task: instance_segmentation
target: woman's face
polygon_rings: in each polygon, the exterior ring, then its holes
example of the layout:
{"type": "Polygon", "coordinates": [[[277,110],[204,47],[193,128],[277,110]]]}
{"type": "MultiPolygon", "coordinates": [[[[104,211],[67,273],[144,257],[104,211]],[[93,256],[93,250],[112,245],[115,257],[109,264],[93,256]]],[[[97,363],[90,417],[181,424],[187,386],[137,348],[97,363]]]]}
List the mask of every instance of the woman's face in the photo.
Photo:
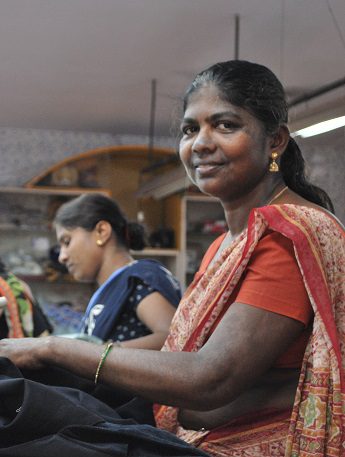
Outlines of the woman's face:
{"type": "Polygon", "coordinates": [[[102,254],[103,250],[98,247],[96,243],[96,235],[95,231],[88,231],[80,227],[69,229],[57,225],[56,230],[56,234],[60,247],[59,262],[65,265],[72,276],[79,281],[95,281],[101,266],[102,260],[102,254]]]}
{"type": "Polygon", "coordinates": [[[180,157],[190,178],[199,188],[203,192],[219,198],[223,203],[230,202],[243,197],[255,189],[256,185],[268,176],[268,167],[271,151],[269,138],[265,133],[262,123],[247,111],[231,104],[222,99],[218,90],[214,85],[206,85],[199,89],[190,96],[181,126],[182,136],[180,143],[180,157]]]}

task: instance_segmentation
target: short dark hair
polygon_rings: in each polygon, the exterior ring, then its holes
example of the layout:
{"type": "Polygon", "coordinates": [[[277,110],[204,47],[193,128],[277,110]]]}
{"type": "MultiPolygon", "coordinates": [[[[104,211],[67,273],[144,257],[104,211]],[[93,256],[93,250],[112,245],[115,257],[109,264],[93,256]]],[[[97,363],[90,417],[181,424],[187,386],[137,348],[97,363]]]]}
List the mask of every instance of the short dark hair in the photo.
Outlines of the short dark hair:
{"type": "Polygon", "coordinates": [[[122,211],[114,200],[100,193],[88,193],[73,199],[62,205],[58,210],[55,216],[54,223],[66,228],[75,228],[80,227],[88,231],[92,231],[100,220],[104,220],[110,224],[119,244],[129,249],[140,250],[145,247],[145,234],[143,226],[135,222],[128,222],[122,211]]]}

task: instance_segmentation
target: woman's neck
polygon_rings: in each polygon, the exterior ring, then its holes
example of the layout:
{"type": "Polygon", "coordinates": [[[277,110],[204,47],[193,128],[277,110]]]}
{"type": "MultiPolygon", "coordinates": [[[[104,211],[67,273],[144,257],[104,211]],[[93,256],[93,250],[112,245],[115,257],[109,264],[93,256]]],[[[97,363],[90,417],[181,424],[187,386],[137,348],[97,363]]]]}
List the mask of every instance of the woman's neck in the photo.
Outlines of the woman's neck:
{"type": "Polygon", "coordinates": [[[228,227],[232,239],[236,238],[247,226],[248,218],[250,213],[253,208],[265,206],[269,204],[274,204],[281,201],[288,189],[280,176],[278,179],[273,179],[266,182],[262,182],[249,193],[242,197],[229,202],[222,202],[228,227]]]}
{"type": "Polygon", "coordinates": [[[117,270],[132,263],[134,260],[130,254],[127,250],[120,250],[116,249],[114,252],[105,253],[103,262],[97,276],[96,281],[99,286],[103,284],[110,276],[112,274],[117,270]]]}

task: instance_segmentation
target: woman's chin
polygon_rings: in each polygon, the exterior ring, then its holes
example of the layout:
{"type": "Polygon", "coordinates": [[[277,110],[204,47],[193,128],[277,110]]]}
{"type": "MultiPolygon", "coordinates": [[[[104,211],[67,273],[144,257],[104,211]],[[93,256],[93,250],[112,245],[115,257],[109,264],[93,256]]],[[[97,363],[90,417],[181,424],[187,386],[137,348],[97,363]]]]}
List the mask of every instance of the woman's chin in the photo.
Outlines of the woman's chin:
{"type": "Polygon", "coordinates": [[[85,278],[85,276],[75,271],[72,273],[71,271],[70,273],[74,280],[80,282],[88,282],[87,278],[85,278]]]}
{"type": "Polygon", "coordinates": [[[219,198],[222,193],[220,188],[219,190],[219,186],[210,179],[204,179],[202,180],[197,180],[196,183],[197,186],[202,193],[212,196],[216,198],[219,198]]]}

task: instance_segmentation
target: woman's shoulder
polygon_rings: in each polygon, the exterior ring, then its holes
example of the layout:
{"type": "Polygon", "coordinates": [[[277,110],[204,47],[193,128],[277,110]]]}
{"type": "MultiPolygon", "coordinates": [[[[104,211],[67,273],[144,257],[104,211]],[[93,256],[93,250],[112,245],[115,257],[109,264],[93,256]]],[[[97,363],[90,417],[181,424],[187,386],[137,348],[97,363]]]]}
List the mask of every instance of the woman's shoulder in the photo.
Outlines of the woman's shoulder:
{"type": "Polygon", "coordinates": [[[162,263],[154,259],[141,259],[134,262],[128,270],[128,276],[135,277],[140,279],[150,286],[161,287],[168,289],[172,288],[176,292],[180,295],[180,284],[171,271],[166,268],[162,263]]]}
{"type": "Polygon", "coordinates": [[[307,202],[308,204],[283,203],[279,205],[273,205],[262,208],[264,214],[271,213],[277,215],[277,211],[286,221],[293,221],[297,224],[299,222],[313,227],[319,230],[324,229],[338,230],[344,234],[345,232],[345,227],[335,215],[329,211],[315,204],[307,202]]]}
{"type": "Polygon", "coordinates": [[[130,266],[130,270],[132,273],[137,272],[143,271],[158,272],[164,270],[171,274],[172,273],[168,270],[166,268],[161,262],[155,259],[147,258],[145,259],[141,259],[134,261],[132,265],[130,266]]]}

